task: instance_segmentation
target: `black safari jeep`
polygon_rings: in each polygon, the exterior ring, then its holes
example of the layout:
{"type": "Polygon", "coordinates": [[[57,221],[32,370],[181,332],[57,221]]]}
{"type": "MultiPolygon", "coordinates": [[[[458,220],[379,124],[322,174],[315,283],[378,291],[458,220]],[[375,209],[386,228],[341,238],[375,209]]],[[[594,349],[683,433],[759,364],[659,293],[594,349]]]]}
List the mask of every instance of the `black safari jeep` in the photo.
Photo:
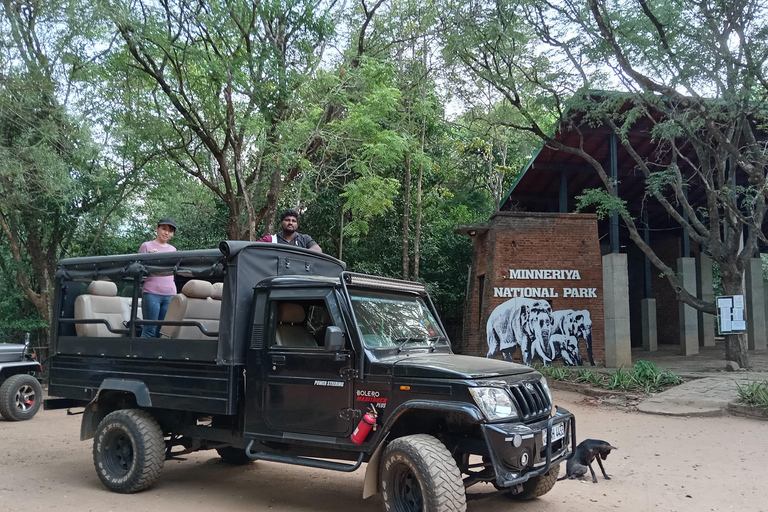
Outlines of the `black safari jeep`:
{"type": "Polygon", "coordinates": [[[35,375],[42,372],[42,366],[35,358],[35,354],[29,349],[29,340],[22,344],[0,343],[0,415],[8,421],[19,421],[28,420],[35,416],[42,403],[42,388],[35,375]]]}
{"type": "Polygon", "coordinates": [[[224,460],[237,464],[263,460],[348,472],[355,471],[367,462],[363,497],[382,492],[386,510],[403,511],[465,511],[467,486],[488,481],[514,500],[532,499],[549,491],[555,483],[560,463],[571,456],[576,433],[573,415],[562,408],[554,409],[545,378],[529,367],[496,360],[453,354],[438,316],[423,284],[345,272],[345,263],[328,256],[288,246],[248,242],[222,242],[220,249],[66,259],[58,263],[49,392],[46,409],[84,407],[80,439],[93,439],[93,459],[99,478],[110,491],[129,493],[148,488],[158,479],[165,460],[193,451],[215,449],[224,460]],[[173,275],[178,289],[163,321],[141,320],[141,284],[150,275],[173,275]],[[141,325],[159,325],[159,338],[140,338],[141,325]]]}

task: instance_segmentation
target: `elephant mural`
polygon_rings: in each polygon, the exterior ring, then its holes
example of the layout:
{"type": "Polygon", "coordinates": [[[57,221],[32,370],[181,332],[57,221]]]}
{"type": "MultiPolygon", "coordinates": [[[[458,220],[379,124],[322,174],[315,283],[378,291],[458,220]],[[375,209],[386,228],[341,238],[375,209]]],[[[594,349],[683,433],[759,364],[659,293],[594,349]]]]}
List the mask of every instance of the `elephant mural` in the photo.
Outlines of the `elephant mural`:
{"type": "Polygon", "coordinates": [[[489,348],[487,357],[492,358],[500,352],[505,360],[512,361],[512,356],[519,345],[521,350],[524,363],[529,364],[533,361],[534,357],[549,348],[549,340],[553,327],[553,320],[552,309],[548,301],[526,298],[513,298],[494,309],[489,318],[486,326],[487,340],[489,348]]]}
{"type": "Polygon", "coordinates": [[[524,364],[529,365],[538,357],[544,365],[550,365],[554,359],[562,359],[567,366],[582,366],[583,362],[579,348],[579,339],[585,339],[590,364],[595,366],[592,350],[592,322],[588,310],[563,310],[553,311],[550,304],[545,300],[526,298],[514,298],[503,303],[493,310],[486,325],[488,349],[487,357],[493,358],[500,352],[505,360],[512,361],[514,353],[519,346],[524,364]]]}

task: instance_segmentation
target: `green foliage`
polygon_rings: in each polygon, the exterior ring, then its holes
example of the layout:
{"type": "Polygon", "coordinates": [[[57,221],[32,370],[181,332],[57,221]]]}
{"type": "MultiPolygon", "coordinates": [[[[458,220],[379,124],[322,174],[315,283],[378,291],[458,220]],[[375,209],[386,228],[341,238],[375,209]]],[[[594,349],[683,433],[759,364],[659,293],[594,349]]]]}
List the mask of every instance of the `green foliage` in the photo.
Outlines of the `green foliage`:
{"type": "Polygon", "coordinates": [[[662,193],[677,184],[679,179],[679,169],[675,166],[671,166],[668,168],[653,172],[649,176],[646,180],[645,186],[647,191],[652,194],[662,193]]]}
{"type": "Polygon", "coordinates": [[[0,277],[0,343],[6,342],[11,343],[22,343],[24,339],[24,333],[40,331],[48,326],[31,303],[25,298],[12,276],[2,273],[0,277]]]}
{"type": "Polygon", "coordinates": [[[745,384],[736,383],[739,401],[748,405],[768,409],[768,381],[752,381],[745,384]]]}
{"type": "Polygon", "coordinates": [[[626,207],[626,201],[610,193],[603,189],[585,189],[581,195],[576,196],[577,202],[576,212],[581,212],[592,209],[596,212],[599,219],[603,219],[610,216],[615,213],[622,215],[629,215],[628,211],[626,207]]]}
{"type": "Polygon", "coordinates": [[[0,266],[1,287],[7,290],[0,313],[0,323],[10,330],[29,330],[47,326],[51,315],[51,296],[56,260],[70,251],[83,219],[105,218],[124,199],[131,186],[131,172],[111,164],[93,138],[89,123],[79,115],[73,115],[66,100],[83,92],[74,78],[76,69],[92,48],[82,44],[82,37],[93,36],[98,33],[81,22],[91,14],[88,8],[75,13],[76,2],[30,4],[21,9],[5,4],[0,11],[0,56],[3,60],[3,86],[0,90],[0,216],[2,223],[0,266]],[[37,318],[19,299],[23,296],[37,310],[37,318]]]}
{"type": "Polygon", "coordinates": [[[566,380],[573,375],[573,372],[568,368],[560,366],[544,366],[540,367],[536,367],[537,370],[547,377],[556,380],[566,380]]]}
{"type": "Polygon", "coordinates": [[[373,217],[391,211],[393,207],[393,199],[400,185],[397,180],[372,174],[366,174],[347,184],[341,196],[346,200],[343,210],[351,212],[353,220],[345,227],[345,233],[353,240],[359,239],[360,236],[368,234],[369,228],[368,221],[373,217]]]}
{"type": "Polygon", "coordinates": [[[600,372],[584,368],[541,366],[536,366],[536,369],[549,378],[560,380],[583,383],[612,390],[627,391],[642,391],[648,393],[655,393],[682,383],[682,379],[671,371],[659,369],[654,363],[646,361],[637,361],[631,370],[626,370],[622,367],[609,373],[600,372]]]}
{"type": "Polygon", "coordinates": [[[604,379],[604,375],[598,372],[583,368],[578,368],[576,376],[574,380],[576,382],[581,382],[598,386],[602,386],[604,379]]]}
{"type": "Polygon", "coordinates": [[[339,6],[303,0],[210,2],[200,5],[174,0],[167,2],[114,2],[101,5],[117,36],[102,58],[99,95],[108,100],[111,134],[127,159],[153,163],[147,170],[160,181],[175,173],[161,164],[166,161],[200,183],[225,204],[227,236],[240,239],[253,235],[250,228],[263,220],[266,230],[271,232],[272,216],[285,195],[302,195],[306,187],[293,181],[312,178],[315,152],[322,147],[320,128],[333,118],[332,98],[341,81],[325,72],[316,83],[312,83],[327,44],[334,35],[339,6]]]}
{"type": "Polygon", "coordinates": [[[627,372],[621,367],[608,375],[608,379],[605,387],[608,389],[616,389],[618,388],[624,390],[628,389],[633,382],[632,375],[627,372]]]}

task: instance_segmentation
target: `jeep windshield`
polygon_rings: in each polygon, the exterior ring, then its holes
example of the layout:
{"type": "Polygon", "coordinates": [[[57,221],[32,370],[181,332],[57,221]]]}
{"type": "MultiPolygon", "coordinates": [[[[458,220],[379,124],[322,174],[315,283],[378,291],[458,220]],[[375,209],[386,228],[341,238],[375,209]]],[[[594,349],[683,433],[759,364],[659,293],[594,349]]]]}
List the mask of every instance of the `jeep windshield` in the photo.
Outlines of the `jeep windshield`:
{"type": "Polygon", "coordinates": [[[422,297],[404,294],[365,290],[350,290],[350,295],[355,315],[366,346],[370,348],[397,348],[402,349],[414,346],[424,348],[447,344],[447,339],[422,297]]]}

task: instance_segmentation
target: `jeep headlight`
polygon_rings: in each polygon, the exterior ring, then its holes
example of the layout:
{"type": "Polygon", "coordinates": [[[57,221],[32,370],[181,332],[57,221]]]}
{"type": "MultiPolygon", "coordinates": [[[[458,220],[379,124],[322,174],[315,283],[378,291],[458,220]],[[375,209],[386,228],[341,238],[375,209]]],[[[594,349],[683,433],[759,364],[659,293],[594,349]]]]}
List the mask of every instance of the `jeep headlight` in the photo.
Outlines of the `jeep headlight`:
{"type": "Polygon", "coordinates": [[[540,383],[542,387],[546,393],[549,400],[549,403],[552,404],[553,400],[552,395],[547,383],[546,379],[543,375],[540,379],[540,383]]]}
{"type": "Polygon", "coordinates": [[[504,389],[492,387],[470,387],[469,390],[478,406],[482,411],[488,420],[491,421],[502,419],[513,419],[518,417],[515,405],[511,397],[504,389]]]}

